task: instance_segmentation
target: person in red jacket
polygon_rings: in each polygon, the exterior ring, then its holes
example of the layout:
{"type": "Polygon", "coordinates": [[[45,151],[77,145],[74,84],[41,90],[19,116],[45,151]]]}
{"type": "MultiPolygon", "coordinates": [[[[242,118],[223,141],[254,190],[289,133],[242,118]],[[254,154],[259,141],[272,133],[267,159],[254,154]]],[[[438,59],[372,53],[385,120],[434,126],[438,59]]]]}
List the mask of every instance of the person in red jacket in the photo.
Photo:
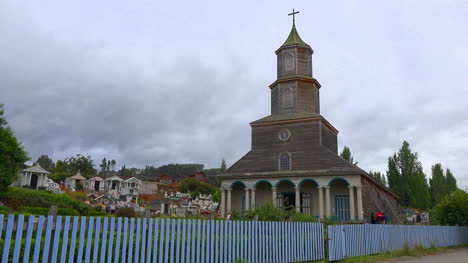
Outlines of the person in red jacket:
{"type": "Polygon", "coordinates": [[[376,215],[376,220],[378,224],[381,224],[384,220],[384,214],[380,211],[378,211],[376,215]]]}

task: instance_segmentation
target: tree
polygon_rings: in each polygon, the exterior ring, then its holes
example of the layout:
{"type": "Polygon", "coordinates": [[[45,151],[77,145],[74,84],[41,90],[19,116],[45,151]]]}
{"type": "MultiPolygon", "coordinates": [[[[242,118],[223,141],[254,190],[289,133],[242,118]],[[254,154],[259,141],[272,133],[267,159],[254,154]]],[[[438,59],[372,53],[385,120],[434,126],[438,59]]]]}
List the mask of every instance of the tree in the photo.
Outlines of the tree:
{"type": "Polygon", "coordinates": [[[11,128],[7,126],[8,122],[4,116],[4,108],[3,104],[0,104],[0,191],[5,191],[14,181],[17,175],[19,170],[24,167],[24,163],[29,159],[28,155],[19,141],[15,136],[11,128]]]}
{"type": "Polygon", "coordinates": [[[100,165],[99,165],[101,168],[101,173],[103,173],[107,171],[107,161],[105,157],[102,159],[102,160],[100,165]]]}
{"type": "Polygon", "coordinates": [[[400,150],[392,156],[388,157],[388,165],[387,178],[389,187],[395,194],[399,196],[402,205],[416,208],[425,209],[431,206],[431,201],[428,184],[421,164],[418,160],[418,154],[412,152],[408,142],[404,141],[400,150]]]}
{"type": "Polygon", "coordinates": [[[458,190],[457,183],[456,179],[455,178],[449,169],[447,169],[446,172],[446,181],[447,193],[451,193],[457,190],[458,190]]]}
{"type": "Polygon", "coordinates": [[[346,160],[350,162],[355,165],[359,164],[357,163],[359,162],[354,162],[354,159],[352,155],[349,147],[345,146],[344,147],[341,153],[340,152],[340,157],[341,157],[346,160]]]}
{"type": "Polygon", "coordinates": [[[369,175],[374,178],[378,181],[384,185],[388,184],[387,183],[386,180],[386,176],[383,173],[379,172],[375,172],[371,171],[370,170],[369,175]]]}
{"type": "Polygon", "coordinates": [[[432,178],[429,180],[430,184],[430,189],[432,204],[436,205],[437,204],[446,196],[448,192],[447,189],[446,179],[444,175],[444,172],[440,163],[438,163],[432,166],[432,178]]]}
{"type": "Polygon", "coordinates": [[[468,193],[461,190],[456,190],[442,199],[442,201],[434,207],[431,211],[431,223],[437,223],[443,225],[455,225],[468,226],[468,193]]]}
{"type": "Polygon", "coordinates": [[[116,170],[115,169],[116,161],[115,160],[111,160],[110,164],[111,170],[112,171],[116,170]]]}
{"type": "Polygon", "coordinates": [[[220,173],[224,173],[227,168],[226,165],[226,163],[224,159],[222,159],[220,170],[220,173]]]}
{"type": "Polygon", "coordinates": [[[65,159],[65,162],[67,166],[67,170],[72,173],[76,173],[79,171],[84,177],[88,177],[95,176],[97,171],[94,168],[94,162],[91,157],[92,156],[88,155],[77,154],[76,157],[72,157],[65,159]]]}
{"type": "Polygon", "coordinates": [[[199,180],[193,178],[187,177],[180,181],[179,185],[181,192],[188,193],[194,198],[200,194],[210,194],[215,197],[217,191],[220,189],[213,185],[199,181],[199,180]]]}
{"type": "Polygon", "coordinates": [[[36,161],[35,163],[40,165],[40,166],[48,171],[52,171],[53,168],[55,168],[55,164],[51,158],[50,159],[48,155],[41,155],[36,161]]]}

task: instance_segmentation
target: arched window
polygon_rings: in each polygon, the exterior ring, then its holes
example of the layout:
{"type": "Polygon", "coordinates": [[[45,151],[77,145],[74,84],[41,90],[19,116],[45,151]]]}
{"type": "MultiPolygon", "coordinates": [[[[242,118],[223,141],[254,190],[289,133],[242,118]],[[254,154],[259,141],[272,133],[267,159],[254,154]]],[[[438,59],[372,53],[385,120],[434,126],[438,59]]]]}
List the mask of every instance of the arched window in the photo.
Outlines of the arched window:
{"type": "Polygon", "coordinates": [[[294,71],[295,67],[295,58],[294,53],[287,53],[285,56],[285,68],[284,66],[285,72],[289,72],[294,71]]]}
{"type": "Polygon", "coordinates": [[[283,107],[286,108],[294,107],[293,106],[293,93],[291,88],[287,87],[288,88],[284,88],[282,91],[283,107]]]}
{"type": "Polygon", "coordinates": [[[287,153],[283,153],[280,155],[279,162],[279,170],[290,170],[291,168],[291,164],[290,155],[287,153]]]}

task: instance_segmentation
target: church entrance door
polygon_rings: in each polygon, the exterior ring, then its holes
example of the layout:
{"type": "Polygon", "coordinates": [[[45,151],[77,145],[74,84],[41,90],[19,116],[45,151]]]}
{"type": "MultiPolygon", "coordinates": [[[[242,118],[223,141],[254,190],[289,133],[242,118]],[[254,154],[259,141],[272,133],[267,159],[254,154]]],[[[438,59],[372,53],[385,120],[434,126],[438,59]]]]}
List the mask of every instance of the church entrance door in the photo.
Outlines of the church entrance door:
{"type": "Polygon", "coordinates": [[[301,193],[301,212],[307,214],[311,215],[311,194],[309,193],[301,193]]]}
{"type": "Polygon", "coordinates": [[[281,192],[283,193],[278,193],[278,197],[277,198],[279,207],[284,207],[289,210],[290,209],[294,209],[295,205],[295,192],[281,192]]]}
{"type": "Polygon", "coordinates": [[[350,219],[350,214],[349,199],[349,195],[336,195],[335,200],[335,214],[338,222],[339,221],[349,221],[350,219]]]}

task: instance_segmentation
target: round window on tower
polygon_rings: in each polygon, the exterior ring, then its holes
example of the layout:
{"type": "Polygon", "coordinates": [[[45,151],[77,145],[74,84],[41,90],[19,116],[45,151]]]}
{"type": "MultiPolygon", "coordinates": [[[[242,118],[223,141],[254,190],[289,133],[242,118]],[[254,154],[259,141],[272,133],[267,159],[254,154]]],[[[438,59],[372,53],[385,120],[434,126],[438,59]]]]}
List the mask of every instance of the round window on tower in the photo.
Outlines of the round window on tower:
{"type": "Polygon", "coordinates": [[[279,138],[281,141],[285,141],[289,140],[291,136],[291,132],[287,129],[284,129],[280,130],[278,134],[279,138]]]}

